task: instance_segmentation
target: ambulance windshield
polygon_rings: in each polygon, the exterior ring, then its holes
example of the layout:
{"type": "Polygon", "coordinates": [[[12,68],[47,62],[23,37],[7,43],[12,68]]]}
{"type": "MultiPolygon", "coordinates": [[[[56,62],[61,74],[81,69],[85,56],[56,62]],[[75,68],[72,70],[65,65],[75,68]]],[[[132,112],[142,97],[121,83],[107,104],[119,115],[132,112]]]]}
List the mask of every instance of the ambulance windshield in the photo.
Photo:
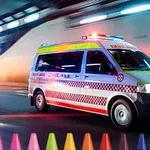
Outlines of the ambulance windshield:
{"type": "Polygon", "coordinates": [[[109,49],[110,52],[115,59],[124,71],[125,70],[150,70],[150,57],[147,56],[147,55],[140,51],[135,51],[123,49],[109,49]]]}

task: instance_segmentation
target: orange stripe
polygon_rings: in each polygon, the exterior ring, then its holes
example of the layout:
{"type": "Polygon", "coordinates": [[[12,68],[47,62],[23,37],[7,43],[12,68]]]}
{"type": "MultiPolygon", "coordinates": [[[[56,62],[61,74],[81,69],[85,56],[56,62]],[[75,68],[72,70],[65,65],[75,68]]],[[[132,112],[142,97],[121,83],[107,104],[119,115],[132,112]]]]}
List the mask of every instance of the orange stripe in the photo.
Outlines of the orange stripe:
{"type": "Polygon", "coordinates": [[[57,106],[63,107],[70,108],[78,110],[83,110],[87,112],[95,113],[100,114],[108,115],[108,112],[106,110],[97,108],[93,108],[85,106],[81,106],[73,104],[69,104],[62,102],[54,101],[50,100],[46,100],[46,103],[57,106]]]}

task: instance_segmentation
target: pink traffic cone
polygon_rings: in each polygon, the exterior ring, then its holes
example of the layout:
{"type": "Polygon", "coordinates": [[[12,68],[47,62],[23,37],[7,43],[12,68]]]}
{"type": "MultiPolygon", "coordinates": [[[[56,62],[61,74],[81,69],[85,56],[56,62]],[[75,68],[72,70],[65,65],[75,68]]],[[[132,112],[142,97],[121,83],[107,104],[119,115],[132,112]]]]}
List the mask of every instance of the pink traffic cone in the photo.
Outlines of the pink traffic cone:
{"type": "Polygon", "coordinates": [[[2,139],[0,135],[0,150],[4,150],[3,145],[2,139]]]}
{"type": "Polygon", "coordinates": [[[40,150],[39,144],[38,141],[37,134],[35,133],[31,133],[28,147],[28,150],[40,150]]]}
{"type": "Polygon", "coordinates": [[[21,150],[22,149],[21,146],[19,136],[17,133],[14,133],[12,137],[11,146],[10,145],[10,150],[21,150]]]}

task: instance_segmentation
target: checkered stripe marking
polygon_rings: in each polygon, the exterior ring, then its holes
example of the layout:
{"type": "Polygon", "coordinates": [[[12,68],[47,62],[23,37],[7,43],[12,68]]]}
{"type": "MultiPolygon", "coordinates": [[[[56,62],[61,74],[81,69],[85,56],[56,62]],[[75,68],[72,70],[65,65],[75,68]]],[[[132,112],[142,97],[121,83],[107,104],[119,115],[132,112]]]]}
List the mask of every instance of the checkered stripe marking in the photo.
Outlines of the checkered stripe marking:
{"type": "Polygon", "coordinates": [[[36,79],[37,80],[32,80],[32,83],[44,84],[48,84],[57,83],[57,82],[65,86],[66,86],[74,87],[85,88],[85,86],[90,88],[93,89],[103,90],[112,91],[126,92],[129,93],[136,93],[137,91],[137,86],[128,85],[114,84],[101,83],[91,82],[87,82],[73,81],[61,80],[47,79],[43,79],[41,78],[40,80],[36,79]]]}
{"type": "Polygon", "coordinates": [[[61,92],[49,91],[45,91],[46,98],[47,97],[56,98],[65,100],[69,100],[79,102],[93,104],[105,106],[107,102],[107,98],[103,97],[99,97],[95,96],[84,95],[74,94],[61,92]]]}
{"type": "Polygon", "coordinates": [[[108,84],[104,83],[88,82],[84,82],[72,81],[58,80],[60,81],[55,81],[61,83],[64,85],[66,85],[72,87],[76,87],[85,88],[83,87],[87,86],[92,89],[104,90],[111,91],[116,91],[125,92],[132,93],[136,93],[136,88],[138,87],[134,86],[127,85],[115,84],[108,84]]]}

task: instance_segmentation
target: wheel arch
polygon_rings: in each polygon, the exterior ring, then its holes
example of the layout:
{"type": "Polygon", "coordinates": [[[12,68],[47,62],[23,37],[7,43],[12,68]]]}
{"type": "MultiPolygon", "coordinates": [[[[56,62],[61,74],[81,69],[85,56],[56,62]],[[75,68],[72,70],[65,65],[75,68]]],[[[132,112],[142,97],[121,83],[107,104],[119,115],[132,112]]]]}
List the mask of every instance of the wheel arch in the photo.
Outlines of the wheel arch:
{"type": "Polygon", "coordinates": [[[132,100],[125,96],[121,95],[117,95],[117,96],[112,97],[109,102],[107,106],[107,109],[110,116],[110,114],[111,108],[114,102],[119,99],[124,99],[132,108],[136,114],[137,115],[139,115],[138,112],[136,105],[132,102],[132,100]]]}
{"type": "Polygon", "coordinates": [[[33,96],[31,98],[31,106],[34,106],[34,99],[33,98],[35,94],[39,91],[40,91],[45,95],[44,91],[40,88],[35,88],[33,92],[33,96]]]}

